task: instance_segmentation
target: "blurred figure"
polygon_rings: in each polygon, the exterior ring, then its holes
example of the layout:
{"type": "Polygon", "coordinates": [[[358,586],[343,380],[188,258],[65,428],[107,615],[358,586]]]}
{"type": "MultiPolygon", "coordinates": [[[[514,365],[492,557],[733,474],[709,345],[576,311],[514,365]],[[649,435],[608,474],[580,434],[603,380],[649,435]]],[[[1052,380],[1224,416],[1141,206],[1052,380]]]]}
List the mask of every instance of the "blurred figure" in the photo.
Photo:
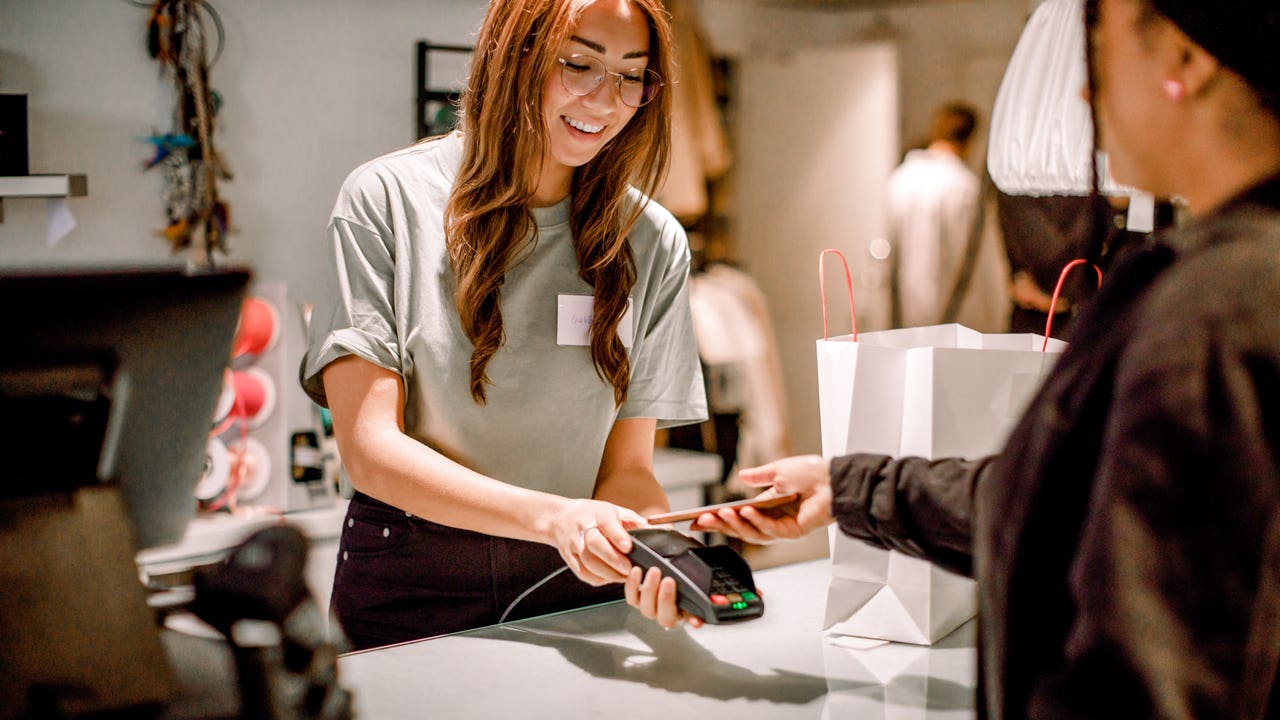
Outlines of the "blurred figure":
{"type": "MultiPolygon", "coordinates": [[[[1099,267],[1105,271],[1118,255],[1149,240],[1154,233],[1169,227],[1173,220],[1173,205],[1167,201],[1156,202],[1153,232],[1141,232],[1127,229],[1128,197],[1076,196],[1056,195],[1039,197],[1014,195],[996,191],[996,206],[999,225],[1010,268],[1009,295],[1011,303],[1009,332],[1045,333],[1053,292],[1063,268],[1073,260],[1087,256],[1091,249],[1091,230],[1098,227],[1106,228],[1106,239],[1100,249],[1099,267]]],[[[1088,297],[1096,287],[1096,273],[1077,271],[1066,278],[1056,306],[1050,335],[1064,340],[1081,301],[1088,297]]]]}
{"type": "Polygon", "coordinates": [[[910,151],[889,178],[888,193],[889,234],[892,245],[892,323],[894,327],[929,325],[951,320],[944,317],[950,297],[958,284],[968,280],[961,277],[979,203],[980,181],[965,163],[977,123],[977,115],[973,108],[961,102],[948,102],[936,111],[927,147],[910,151]]]}
{"type": "Polygon", "coordinates": [[[311,398],[331,411],[335,437],[355,492],[343,524],[331,605],[355,648],[362,649],[464,630],[517,617],[553,612],[625,597],[668,628],[683,621],[675,605],[676,582],[631,564],[629,530],[670,505],[652,467],[656,428],[703,421],[707,408],[686,289],[691,255],[684,230],[668,211],[649,199],[669,160],[673,40],[668,15],[659,0],[494,0],[479,32],[457,130],[374,159],[348,175],[329,222],[331,293],[315,306],[301,380],[311,398]]]}

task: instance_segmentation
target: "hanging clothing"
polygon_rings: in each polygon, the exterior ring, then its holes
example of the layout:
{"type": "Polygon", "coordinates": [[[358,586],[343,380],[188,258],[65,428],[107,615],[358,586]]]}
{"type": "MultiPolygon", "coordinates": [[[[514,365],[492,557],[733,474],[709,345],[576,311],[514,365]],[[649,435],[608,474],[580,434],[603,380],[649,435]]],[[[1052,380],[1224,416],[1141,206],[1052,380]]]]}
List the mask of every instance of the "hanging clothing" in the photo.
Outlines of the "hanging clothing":
{"type": "Polygon", "coordinates": [[[678,78],[666,80],[664,91],[673,93],[672,148],[670,168],[664,186],[654,197],[676,217],[687,220],[698,218],[706,213],[708,206],[707,181],[720,178],[729,169],[731,158],[728,141],[716,102],[711,63],[706,41],[700,32],[695,10],[687,0],[668,0],[667,7],[672,16],[679,73],[678,78]]]}
{"type": "Polygon", "coordinates": [[[764,296],[754,278],[743,271],[724,264],[713,264],[703,272],[692,275],[690,282],[690,305],[700,357],[706,369],[708,385],[708,407],[713,412],[738,412],[741,416],[736,462],[744,467],[757,465],[789,455],[791,443],[785,424],[785,398],[777,346],[764,296]]]}
{"type": "MultiPolygon", "coordinates": [[[[997,197],[998,217],[1011,274],[1023,274],[1047,297],[1052,295],[1062,270],[1072,260],[1089,256],[1093,240],[1090,234],[1097,228],[1106,235],[1098,263],[1104,273],[1118,254],[1151,238],[1152,233],[1126,230],[1127,209],[1114,207],[1104,196],[1019,196],[998,192],[997,197]]],[[[1097,285],[1096,276],[1091,273],[1077,272],[1064,280],[1051,331],[1054,337],[1065,338],[1079,303],[1092,294],[1097,285]]],[[[1023,306],[1012,303],[1009,331],[1043,333],[1048,319],[1046,308],[1023,306]]],[[[1167,229],[1173,222],[1173,207],[1168,201],[1156,202],[1155,230],[1167,229]]]]}
{"type": "Polygon", "coordinates": [[[943,322],[955,322],[982,332],[993,333],[1010,332],[1008,285],[1011,272],[1001,227],[997,219],[998,211],[995,186],[987,183],[980,197],[983,206],[976,221],[979,225],[971,231],[978,235],[969,239],[970,246],[965,252],[973,256],[964,260],[948,300],[948,307],[943,316],[943,322]]]}

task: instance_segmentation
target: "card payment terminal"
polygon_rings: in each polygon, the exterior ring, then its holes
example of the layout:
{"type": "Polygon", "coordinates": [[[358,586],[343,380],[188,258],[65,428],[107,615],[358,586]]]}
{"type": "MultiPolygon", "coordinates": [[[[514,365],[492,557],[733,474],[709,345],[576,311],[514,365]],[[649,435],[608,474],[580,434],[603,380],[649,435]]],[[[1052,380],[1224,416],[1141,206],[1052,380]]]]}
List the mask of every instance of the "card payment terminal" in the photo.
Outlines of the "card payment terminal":
{"type": "Polygon", "coordinates": [[[710,623],[717,624],[746,620],[762,616],[765,605],[757,593],[749,566],[741,556],[728,546],[707,546],[696,539],[676,530],[667,528],[641,528],[630,531],[634,544],[628,558],[646,570],[651,567],[658,566],[663,575],[675,578],[678,590],[677,604],[681,609],[710,623]]]}

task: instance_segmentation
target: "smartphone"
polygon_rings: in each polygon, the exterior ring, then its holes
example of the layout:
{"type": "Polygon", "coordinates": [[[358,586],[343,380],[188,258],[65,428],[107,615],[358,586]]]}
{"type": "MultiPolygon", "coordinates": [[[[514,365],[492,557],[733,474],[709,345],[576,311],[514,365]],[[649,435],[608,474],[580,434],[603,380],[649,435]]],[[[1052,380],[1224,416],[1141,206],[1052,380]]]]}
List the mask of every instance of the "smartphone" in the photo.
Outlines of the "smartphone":
{"type": "Polygon", "coordinates": [[[781,507],[794,502],[799,498],[798,492],[763,498],[752,498],[660,514],[648,517],[648,521],[653,524],[661,524],[692,520],[706,512],[713,512],[722,508],[740,508],[749,506],[764,510],[781,507]]]}

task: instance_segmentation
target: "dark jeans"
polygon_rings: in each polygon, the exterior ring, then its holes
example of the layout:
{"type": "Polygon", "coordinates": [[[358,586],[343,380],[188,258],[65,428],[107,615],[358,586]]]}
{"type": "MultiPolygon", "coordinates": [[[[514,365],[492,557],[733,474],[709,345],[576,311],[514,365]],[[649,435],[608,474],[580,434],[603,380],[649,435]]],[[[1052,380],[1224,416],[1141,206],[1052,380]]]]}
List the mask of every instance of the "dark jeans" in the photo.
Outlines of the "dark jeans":
{"type": "MultiPolygon", "coordinates": [[[[495,537],[429,522],[357,492],[350,502],[339,545],[331,608],[356,650],[444,634],[494,624],[519,595],[565,564],[556,549],[550,545],[495,537]]],[[[507,617],[507,621],[621,599],[622,585],[614,584],[598,588],[585,584],[567,569],[521,600],[507,617]]]]}

